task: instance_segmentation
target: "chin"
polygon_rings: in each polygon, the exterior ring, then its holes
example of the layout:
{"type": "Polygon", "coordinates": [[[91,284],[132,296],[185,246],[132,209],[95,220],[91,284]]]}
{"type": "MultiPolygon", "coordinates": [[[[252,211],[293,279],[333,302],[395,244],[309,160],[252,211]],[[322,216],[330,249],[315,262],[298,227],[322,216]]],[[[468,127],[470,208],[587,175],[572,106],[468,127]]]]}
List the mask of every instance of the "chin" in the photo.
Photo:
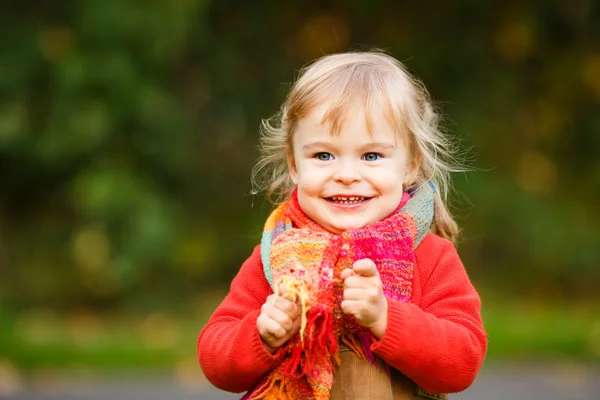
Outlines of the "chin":
{"type": "Polygon", "coordinates": [[[332,226],[331,230],[334,232],[339,233],[350,230],[353,230],[362,228],[369,224],[368,223],[368,222],[364,223],[351,223],[349,224],[332,226]]]}

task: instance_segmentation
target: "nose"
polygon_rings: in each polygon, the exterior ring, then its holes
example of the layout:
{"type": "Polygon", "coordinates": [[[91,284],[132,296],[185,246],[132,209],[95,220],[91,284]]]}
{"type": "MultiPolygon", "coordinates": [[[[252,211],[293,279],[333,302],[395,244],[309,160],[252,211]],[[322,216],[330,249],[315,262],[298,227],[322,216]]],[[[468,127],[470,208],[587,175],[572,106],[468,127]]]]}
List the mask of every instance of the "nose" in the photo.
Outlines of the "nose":
{"type": "Polygon", "coordinates": [[[337,166],[338,167],[335,172],[333,177],[335,181],[339,182],[343,184],[348,185],[360,181],[362,177],[359,167],[356,163],[350,160],[345,160],[347,161],[340,160],[337,166]]]}

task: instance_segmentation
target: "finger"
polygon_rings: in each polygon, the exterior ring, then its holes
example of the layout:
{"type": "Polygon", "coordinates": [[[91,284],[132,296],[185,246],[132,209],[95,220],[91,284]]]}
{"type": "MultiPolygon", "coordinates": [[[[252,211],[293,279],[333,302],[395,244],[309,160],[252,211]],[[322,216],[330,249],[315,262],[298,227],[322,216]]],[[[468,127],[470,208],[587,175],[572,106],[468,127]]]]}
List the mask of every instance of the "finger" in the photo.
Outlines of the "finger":
{"type": "Polygon", "coordinates": [[[264,314],[272,320],[274,321],[280,326],[287,332],[292,330],[293,324],[293,319],[284,312],[274,307],[270,307],[265,310],[264,314]]]}
{"type": "Polygon", "coordinates": [[[348,315],[352,315],[356,317],[359,313],[361,309],[362,306],[360,301],[352,300],[345,300],[341,302],[341,308],[343,313],[348,315]]]}
{"type": "Polygon", "coordinates": [[[343,299],[344,301],[349,300],[347,301],[354,300],[364,300],[365,296],[365,291],[361,288],[345,288],[343,294],[343,299]]]}
{"type": "Polygon", "coordinates": [[[265,303],[265,304],[269,303],[268,304],[274,305],[277,297],[279,297],[275,294],[272,294],[268,296],[265,303]]]}
{"type": "Polygon", "coordinates": [[[356,261],[353,265],[353,271],[357,274],[366,277],[373,277],[379,275],[375,264],[372,260],[368,259],[363,259],[356,261]]]}
{"type": "Polygon", "coordinates": [[[369,279],[360,275],[355,275],[348,277],[344,282],[344,289],[353,288],[366,288],[370,285],[369,279]]]}
{"type": "Polygon", "coordinates": [[[273,303],[274,308],[282,311],[292,319],[297,318],[300,314],[300,308],[297,303],[283,297],[277,296],[273,303]]]}
{"type": "Polygon", "coordinates": [[[285,338],[288,332],[278,323],[273,319],[265,315],[261,314],[257,320],[257,326],[260,335],[263,339],[269,343],[272,343],[276,340],[285,338]]]}
{"type": "Polygon", "coordinates": [[[355,273],[353,269],[347,268],[343,270],[340,275],[340,279],[345,280],[349,277],[355,275],[355,273]]]}
{"type": "Polygon", "coordinates": [[[299,317],[294,320],[293,321],[293,326],[292,331],[297,330],[299,330],[300,327],[302,322],[302,318],[299,317]]]}
{"type": "Polygon", "coordinates": [[[286,286],[282,284],[281,283],[278,287],[278,295],[292,302],[296,302],[297,296],[296,294],[292,294],[292,292],[286,288],[286,286]]]}
{"type": "Polygon", "coordinates": [[[288,331],[289,336],[290,335],[294,335],[300,331],[301,325],[301,318],[298,318],[293,321],[292,329],[288,331]]]}
{"type": "Polygon", "coordinates": [[[263,304],[263,308],[268,303],[271,307],[279,309],[287,313],[293,313],[295,310],[294,303],[277,294],[272,294],[267,297],[267,301],[263,304]]]}

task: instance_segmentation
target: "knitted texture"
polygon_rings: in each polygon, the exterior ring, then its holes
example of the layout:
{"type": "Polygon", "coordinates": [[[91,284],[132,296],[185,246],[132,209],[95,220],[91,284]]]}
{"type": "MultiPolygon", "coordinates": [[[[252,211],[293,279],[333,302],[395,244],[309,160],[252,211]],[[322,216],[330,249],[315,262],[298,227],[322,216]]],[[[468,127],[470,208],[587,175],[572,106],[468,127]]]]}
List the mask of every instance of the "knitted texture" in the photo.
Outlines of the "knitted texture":
{"type": "Polygon", "coordinates": [[[339,275],[344,269],[351,268],[355,261],[367,258],[376,263],[386,298],[403,303],[410,302],[414,267],[414,248],[424,236],[422,232],[428,231],[433,217],[433,190],[430,186],[411,195],[405,194],[399,207],[392,215],[382,221],[377,221],[364,228],[346,231],[340,234],[332,234],[307,217],[298,204],[296,191],[290,200],[278,207],[267,220],[261,246],[265,275],[271,284],[275,293],[296,298],[302,305],[301,331],[286,345],[286,355],[284,361],[276,368],[251,392],[244,398],[251,399],[328,399],[333,382],[333,376],[338,360],[339,342],[343,342],[362,358],[375,363],[375,357],[371,351],[374,338],[368,329],[359,326],[354,318],[343,314],[340,307],[344,287],[339,275]],[[403,210],[418,213],[414,217],[403,210]],[[279,293],[282,286],[286,293],[279,293]]]}
{"type": "MultiPolygon", "coordinates": [[[[434,215],[434,195],[437,190],[433,181],[410,193],[410,197],[407,202],[404,196],[400,210],[396,210],[413,217],[417,230],[417,234],[414,241],[414,248],[417,248],[425,236],[430,230],[434,215]]],[[[280,234],[292,228],[292,222],[290,218],[283,218],[285,207],[280,206],[272,212],[265,225],[261,243],[261,258],[266,279],[272,285],[273,283],[271,269],[271,262],[270,258],[271,244],[280,234]]],[[[302,224],[312,222],[306,215],[300,216],[302,224]]]]}
{"type": "Polygon", "coordinates": [[[410,201],[403,207],[401,211],[412,216],[415,220],[415,224],[418,230],[417,236],[415,242],[415,249],[429,231],[434,215],[434,194],[436,191],[436,187],[434,183],[430,181],[411,195],[410,201]]]}
{"type": "MultiPolygon", "coordinates": [[[[410,304],[389,300],[387,328],[381,338],[371,346],[371,350],[392,369],[399,371],[425,390],[435,393],[449,393],[463,390],[471,384],[483,361],[486,349],[486,337],[479,314],[480,306],[479,296],[471,283],[452,243],[430,232],[415,251],[415,263],[410,304]]],[[[286,348],[279,348],[275,354],[268,353],[262,342],[256,324],[262,306],[273,290],[265,278],[259,245],[242,265],[232,282],[229,292],[201,330],[197,342],[198,359],[206,378],[214,385],[222,390],[239,393],[254,389],[261,380],[278,366],[286,355],[286,348]]],[[[370,398],[368,393],[359,393],[357,397],[370,398]]]]}

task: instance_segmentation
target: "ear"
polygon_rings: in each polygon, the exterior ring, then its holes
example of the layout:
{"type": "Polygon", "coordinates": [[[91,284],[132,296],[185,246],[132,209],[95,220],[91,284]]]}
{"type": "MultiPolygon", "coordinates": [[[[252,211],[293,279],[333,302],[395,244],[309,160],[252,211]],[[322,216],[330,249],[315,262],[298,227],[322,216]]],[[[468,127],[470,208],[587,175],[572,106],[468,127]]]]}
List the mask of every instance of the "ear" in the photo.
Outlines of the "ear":
{"type": "Polygon", "coordinates": [[[287,158],[288,168],[290,175],[291,178],[294,185],[298,185],[299,179],[297,170],[294,159],[292,151],[288,151],[287,154],[287,158]]]}
{"type": "Polygon", "coordinates": [[[420,163],[416,156],[412,158],[414,159],[407,163],[403,184],[405,188],[410,186],[416,182],[418,175],[420,163]]]}

